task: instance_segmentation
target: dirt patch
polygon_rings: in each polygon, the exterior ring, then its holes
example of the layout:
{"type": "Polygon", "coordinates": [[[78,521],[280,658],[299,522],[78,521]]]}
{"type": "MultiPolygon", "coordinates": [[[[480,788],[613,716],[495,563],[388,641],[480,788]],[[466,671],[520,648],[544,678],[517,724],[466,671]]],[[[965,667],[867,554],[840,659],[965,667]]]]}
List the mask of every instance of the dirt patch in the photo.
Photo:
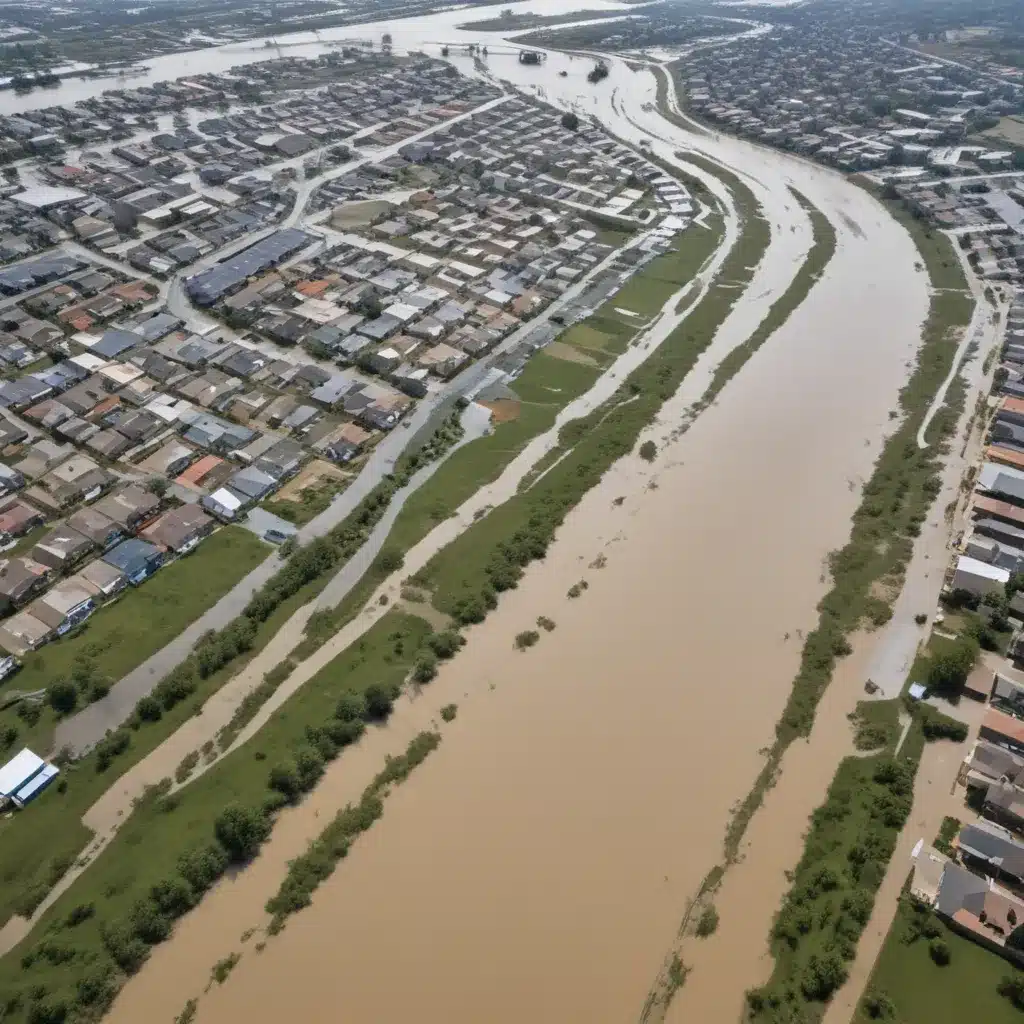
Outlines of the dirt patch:
{"type": "Polygon", "coordinates": [[[370,225],[377,219],[390,211],[392,204],[383,200],[368,200],[344,203],[335,208],[331,216],[331,223],[337,227],[353,227],[370,225]]]}
{"type": "Polygon", "coordinates": [[[599,367],[600,363],[592,357],[570,345],[555,340],[545,348],[545,352],[553,357],[567,361],[595,367],[599,367]]]}
{"type": "Polygon", "coordinates": [[[489,409],[492,413],[493,420],[496,424],[514,421],[519,418],[521,403],[510,399],[496,399],[491,401],[483,401],[479,403],[489,409]]]}
{"type": "Polygon", "coordinates": [[[1016,146],[1024,146],[1024,118],[1009,116],[1001,119],[998,125],[981,133],[984,137],[999,139],[1016,146]]]}
{"type": "Polygon", "coordinates": [[[298,474],[282,488],[280,492],[275,496],[276,500],[301,501],[301,492],[308,488],[317,486],[332,481],[343,482],[347,480],[349,475],[338,467],[328,462],[321,460],[314,460],[300,470],[298,474]]]}

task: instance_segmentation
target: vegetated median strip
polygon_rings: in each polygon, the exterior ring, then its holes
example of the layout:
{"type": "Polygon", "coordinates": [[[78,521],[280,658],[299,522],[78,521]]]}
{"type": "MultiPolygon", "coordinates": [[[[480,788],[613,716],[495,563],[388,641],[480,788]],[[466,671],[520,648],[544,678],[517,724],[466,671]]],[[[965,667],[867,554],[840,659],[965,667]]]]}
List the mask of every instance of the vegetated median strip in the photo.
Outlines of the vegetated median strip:
{"type": "MultiPolygon", "coordinates": [[[[831,679],[836,660],[850,653],[848,636],[865,623],[881,627],[891,616],[890,605],[871,591],[879,583],[898,593],[920,528],[940,489],[936,448],[918,449],[916,432],[955,355],[958,341],[949,334],[969,324],[974,303],[966,292],[940,292],[933,295],[914,371],[900,393],[901,422],[895,432],[887,439],[855,513],[850,541],[829,558],[832,587],[819,604],[819,625],[806,637],[801,656],[801,665],[760,774],[733,815],[724,840],[724,862],[711,870],[691,908],[721,883],[726,868],[736,860],[746,828],[777,775],[784,753],[793,741],[810,734],[818,704],[831,679]]],[[[932,422],[939,438],[950,438],[966,391],[959,377],[947,394],[947,403],[932,422]]],[[[652,991],[658,1006],[657,993],[668,990],[667,967],[678,954],[678,942],[668,955],[652,991]]],[[[933,241],[926,228],[917,222],[907,225],[919,250],[933,241]]],[[[769,1021],[776,1006],[769,995],[759,1002],[756,993],[750,1007],[769,1021]]],[[[787,970],[784,961],[778,960],[772,987],[786,986],[776,975],[787,970]]],[[[872,901],[882,874],[868,888],[872,901]]],[[[819,994],[824,987],[809,982],[807,990],[819,994]]],[[[652,1009],[643,1020],[657,1020],[652,1009]]],[[[816,961],[809,970],[817,971],[821,965],[816,961]]]]}

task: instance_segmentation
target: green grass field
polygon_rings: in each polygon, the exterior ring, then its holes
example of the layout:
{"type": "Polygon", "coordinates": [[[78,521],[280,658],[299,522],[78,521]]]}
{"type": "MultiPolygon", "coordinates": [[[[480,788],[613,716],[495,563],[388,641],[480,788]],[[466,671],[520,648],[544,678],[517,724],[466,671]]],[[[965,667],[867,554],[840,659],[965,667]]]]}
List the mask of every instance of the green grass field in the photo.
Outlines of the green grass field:
{"type": "MultiPolygon", "coordinates": [[[[1000,957],[947,928],[938,918],[934,918],[951,953],[951,962],[945,967],[936,966],[929,955],[927,938],[920,937],[908,944],[908,926],[913,914],[908,902],[909,897],[904,897],[880,955],[868,986],[868,993],[884,993],[896,1006],[896,1021],[907,1024],[961,1024],[965,1021],[978,1021],[987,1024],[1019,1024],[1024,1015],[997,992],[997,986],[1004,977],[1020,973],[1014,966],[1000,957]]],[[[870,1024],[871,1018],[862,1002],[852,1024],[870,1024]]]]}
{"type": "MultiPolygon", "coordinates": [[[[193,553],[166,566],[140,587],[127,589],[118,600],[99,608],[80,631],[24,655],[22,669],[6,683],[4,688],[30,692],[47,686],[60,677],[72,677],[88,669],[93,680],[112,685],[173,639],[270,554],[271,547],[240,526],[229,526],[216,531],[193,553]]],[[[30,725],[11,708],[0,713],[0,728],[16,726],[20,733],[10,746],[32,743],[47,747],[57,717],[47,707],[36,723],[30,725]]]]}

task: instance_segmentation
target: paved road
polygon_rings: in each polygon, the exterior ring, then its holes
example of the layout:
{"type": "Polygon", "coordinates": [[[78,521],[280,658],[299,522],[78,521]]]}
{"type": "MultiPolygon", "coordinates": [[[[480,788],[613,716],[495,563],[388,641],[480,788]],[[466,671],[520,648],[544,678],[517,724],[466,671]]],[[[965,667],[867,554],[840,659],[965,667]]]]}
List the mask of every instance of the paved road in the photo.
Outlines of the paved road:
{"type": "MultiPolygon", "coordinates": [[[[409,417],[378,444],[355,480],[325,511],[303,527],[298,536],[302,544],[323,535],[347,517],[393,468],[412,440],[432,432],[460,396],[472,394],[492,373],[497,361],[530,338],[536,332],[544,332],[552,316],[580,298],[594,280],[613,264],[617,251],[596,266],[540,314],[513,332],[489,355],[466,368],[443,388],[422,399],[409,417]]],[[[60,723],[55,734],[55,749],[69,747],[78,755],[93,747],[108,731],[116,728],[128,718],[140,699],[150,693],[159,681],[186,658],[201,635],[209,630],[222,628],[242,612],[253,593],[275,573],[282,563],[276,552],[252,571],[191,626],[114,685],[107,696],[60,723]]],[[[343,584],[327,586],[330,593],[340,593],[343,584]]],[[[641,243],[646,234],[629,241],[627,248],[641,243]]],[[[339,569],[347,580],[356,570],[339,569]]]]}

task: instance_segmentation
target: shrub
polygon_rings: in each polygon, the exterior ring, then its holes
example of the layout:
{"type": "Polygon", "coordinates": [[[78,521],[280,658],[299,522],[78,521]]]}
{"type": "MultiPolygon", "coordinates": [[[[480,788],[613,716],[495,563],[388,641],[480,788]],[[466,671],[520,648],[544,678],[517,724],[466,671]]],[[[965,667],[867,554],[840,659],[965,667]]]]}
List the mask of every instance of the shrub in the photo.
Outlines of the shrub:
{"type": "Polygon", "coordinates": [[[865,997],[863,1005],[865,1015],[871,1020],[892,1020],[896,1014],[896,1008],[892,1001],[884,992],[869,992],[865,997]]]}
{"type": "Polygon", "coordinates": [[[94,903],[90,903],[80,904],[74,907],[68,914],[65,920],[66,927],[74,927],[93,917],[95,912],[94,903]]]}
{"type": "Polygon", "coordinates": [[[997,987],[997,992],[1012,1003],[1018,1010],[1024,1010],[1024,974],[1018,972],[1003,977],[997,987]]]}
{"type": "Polygon", "coordinates": [[[370,720],[383,720],[389,716],[393,707],[393,697],[387,688],[380,684],[371,684],[364,692],[366,715],[370,720]]]}
{"type": "Polygon", "coordinates": [[[414,665],[412,677],[416,683],[425,683],[429,682],[435,678],[437,674],[437,657],[430,651],[424,651],[419,656],[414,665]]]}
{"type": "Polygon", "coordinates": [[[455,719],[457,712],[457,704],[451,703],[444,706],[440,709],[441,718],[446,722],[450,722],[455,719]]]}
{"type": "Polygon", "coordinates": [[[116,990],[116,985],[110,971],[104,967],[91,970],[80,979],[77,984],[77,999],[80,1004],[92,1007],[105,1007],[112,998],[116,990]]]}
{"type": "Polygon", "coordinates": [[[234,804],[224,809],[216,819],[214,829],[215,835],[230,860],[236,863],[244,862],[254,857],[269,834],[271,825],[261,810],[234,804]]]}
{"type": "Polygon", "coordinates": [[[950,649],[933,655],[930,662],[928,674],[928,685],[933,691],[950,696],[958,696],[974,666],[979,652],[978,641],[969,637],[960,637],[950,649]]]}
{"type": "Polygon", "coordinates": [[[535,630],[522,631],[515,637],[514,644],[516,649],[523,651],[536,644],[540,637],[539,633],[535,630]]]}
{"type": "Polygon", "coordinates": [[[695,932],[698,937],[709,937],[716,931],[719,923],[719,916],[716,908],[712,905],[708,905],[703,910],[697,922],[695,932]]]}
{"type": "Polygon", "coordinates": [[[939,966],[945,966],[949,964],[951,960],[951,952],[949,946],[942,939],[933,939],[929,945],[929,954],[934,963],[939,966]]]}
{"type": "Polygon", "coordinates": [[[147,695],[140,700],[136,706],[136,712],[139,719],[145,722],[157,722],[162,716],[163,710],[160,703],[151,695],[147,695]]]}
{"type": "Polygon", "coordinates": [[[640,445],[639,454],[641,458],[648,462],[653,462],[657,455],[657,445],[652,441],[649,440],[640,445]]]}
{"type": "Polygon", "coordinates": [[[362,719],[366,713],[366,703],[361,695],[346,691],[339,699],[335,711],[335,717],[344,722],[362,719]]]}
{"type": "Polygon", "coordinates": [[[148,945],[123,924],[110,927],[101,927],[101,940],[108,953],[117,965],[128,975],[136,973],[141,967],[148,955],[148,945]]]}
{"type": "Polygon", "coordinates": [[[426,644],[437,658],[446,659],[453,657],[465,643],[465,638],[455,630],[447,630],[440,632],[434,633],[427,637],[426,644]]]}
{"type": "Polygon", "coordinates": [[[152,900],[145,899],[137,902],[132,909],[130,917],[132,934],[146,944],[151,945],[161,942],[170,935],[171,925],[169,918],[163,914],[152,900]]]}
{"type": "Polygon", "coordinates": [[[66,679],[58,679],[47,688],[46,695],[47,701],[52,709],[59,714],[69,714],[76,708],[78,701],[78,691],[74,684],[66,679]]]}
{"type": "Polygon", "coordinates": [[[815,953],[810,955],[801,981],[801,989],[808,1000],[825,1001],[843,984],[848,973],[842,958],[834,952],[826,952],[819,955],[815,953]]]}
{"type": "Polygon", "coordinates": [[[182,916],[194,905],[195,899],[192,889],[188,883],[182,878],[170,878],[153,885],[150,890],[150,898],[160,913],[175,918],[182,916]]]}
{"type": "Polygon", "coordinates": [[[548,617],[542,615],[537,618],[537,625],[541,628],[548,632],[553,631],[556,627],[556,623],[548,617]]]}
{"type": "Polygon", "coordinates": [[[295,761],[288,761],[277,765],[271,769],[268,780],[268,784],[270,789],[280,793],[290,802],[295,801],[301,792],[301,787],[295,761]]]}

